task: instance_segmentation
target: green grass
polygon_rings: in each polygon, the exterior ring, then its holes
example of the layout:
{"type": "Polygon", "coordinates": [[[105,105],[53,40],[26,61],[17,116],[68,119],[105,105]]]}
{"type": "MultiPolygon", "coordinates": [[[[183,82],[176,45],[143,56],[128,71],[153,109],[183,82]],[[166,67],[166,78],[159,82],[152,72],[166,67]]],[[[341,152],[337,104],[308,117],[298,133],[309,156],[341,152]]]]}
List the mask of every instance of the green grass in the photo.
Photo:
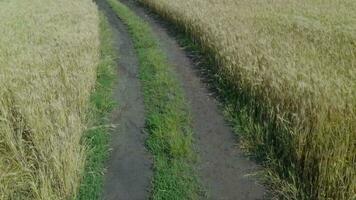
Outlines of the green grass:
{"type": "Polygon", "coordinates": [[[87,145],[87,159],[83,178],[77,199],[80,200],[95,200],[101,198],[103,182],[103,172],[108,155],[109,147],[109,137],[110,139],[108,124],[109,124],[108,115],[113,109],[115,107],[115,103],[112,97],[113,84],[115,81],[116,74],[114,70],[115,64],[114,57],[115,59],[115,53],[112,47],[112,34],[108,22],[104,15],[100,15],[100,48],[101,52],[100,57],[100,63],[97,69],[97,77],[96,88],[91,96],[90,103],[90,107],[89,120],[92,124],[92,128],[87,131],[83,142],[87,145]]]}
{"type": "Polygon", "coordinates": [[[158,46],[158,42],[154,37],[148,24],[142,20],[125,6],[116,0],[107,0],[117,14],[126,24],[132,36],[140,63],[140,78],[142,82],[146,112],[146,129],[149,134],[147,145],[149,149],[154,156],[154,171],[152,195],[151,199],[199,199],[202,192],[193,165],[196,160],[196,155],[192,148],[193,142],[192,135],[191,120],[181,86],[178,81],[169,65],[165,55],[158,46]]]}

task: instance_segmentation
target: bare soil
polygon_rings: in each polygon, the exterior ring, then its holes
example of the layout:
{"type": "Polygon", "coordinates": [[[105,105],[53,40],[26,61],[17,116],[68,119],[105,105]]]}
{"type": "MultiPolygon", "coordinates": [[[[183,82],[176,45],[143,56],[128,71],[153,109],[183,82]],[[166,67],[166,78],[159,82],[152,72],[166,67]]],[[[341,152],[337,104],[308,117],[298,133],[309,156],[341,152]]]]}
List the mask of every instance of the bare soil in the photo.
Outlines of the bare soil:
{"type": "Polygon", "coordinates": [[[111,153],[107,165],[107,170],[105,174],[103,195],[103,199],[108,200],[141,200],[149,198],[152,173],[152,159],[145,147],[145,141],[147,136],[143,131],[145,124],[144,105],[139,78],[138,62],[134,47],[126,27],[118,18],[109,6],[105,0],[96,0],[98,7],[107,17],[112,28],[114,39],[114,46],[118,55],[117,64],[117,73],[119,78],[114,91],[114,98],[119,104],[118,109],[113,112],[111,118],[111,123],[116,124],[116,128],[111,132],[111,153]]]}

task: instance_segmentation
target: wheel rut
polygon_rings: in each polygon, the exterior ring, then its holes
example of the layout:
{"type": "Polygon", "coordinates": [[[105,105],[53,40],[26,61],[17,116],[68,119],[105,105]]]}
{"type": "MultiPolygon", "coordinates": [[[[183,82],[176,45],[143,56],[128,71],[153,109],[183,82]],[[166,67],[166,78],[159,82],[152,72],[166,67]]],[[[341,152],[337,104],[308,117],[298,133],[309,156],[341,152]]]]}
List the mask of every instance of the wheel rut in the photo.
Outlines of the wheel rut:
{"type": "Polygon", "coordinates": [[[117,64],[117,73],[119,78],[114,90],[114,98],[119,104],[119,108],[112,113],[111,119],[111,123],[116,125],[111,134],[111,140],[110,144],[111,150],[104,179],[103,199],[108,200],[139,200],[148,199],[150,195],[149,189],[150,189],[152,174],[152,159],[145,147],[145,141],[147,137],[143,131],[145,124],[145,112],[143,99],[140,82],[138,77],[139,69],[139,64],[131,38],[125,26],[112,10],[105,0],[96,0],[98,7],[106,16],[111,26],[113,34],[114,47],[118,55],[117,64]]]}
{"type": "Polygon", "coordinates": [[[201,79],[198,74],[198,68],[190,59],[174,38],[168,32],[167,28],[144,9],[138,5],[137,1],[133,0],[120,0],[129,7],[139,16],[150,24],[154,33],[159,40],[162,49],[166,52],[168,59],[178,76],[181,82],[187,98],[191,110],[193,121],[193,126],[195,137],[195,145],[199,154],[200,158],[198,169],[202,181],[209,194],[209,199],[218,200],[242,200],[263,199],[266,191],[264,187],[256,183],[256,180],[247,175],[254,172],[258,167],[255,163],[247,159],[237,145],[237,139],[230,126],[226,123],[222,114],[218,107],[218,103],[201,79]]]}

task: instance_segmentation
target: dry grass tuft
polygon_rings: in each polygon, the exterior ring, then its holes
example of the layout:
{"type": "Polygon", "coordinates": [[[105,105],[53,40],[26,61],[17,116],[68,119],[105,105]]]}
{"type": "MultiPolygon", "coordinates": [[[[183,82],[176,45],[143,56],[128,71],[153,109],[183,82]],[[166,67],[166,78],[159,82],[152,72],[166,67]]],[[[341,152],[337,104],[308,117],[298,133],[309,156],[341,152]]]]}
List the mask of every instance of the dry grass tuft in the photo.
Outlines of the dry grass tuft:
{"type": "Polygon", "coordinates": [[[356,1],[352,0],[269,0],[265,1],[255,0],[140,0],[144,3],[182,27],[204,46],[209,52],[214,54],[219,67],[219,72],[227,81],[236,94],[236,105],[247,108],[247,113],[263,126],[265,131],[259,135],[253,135],[243,138],[245,147],[252,150],[262,146],[267,157],[281,177],[286,179],[297,188],[290,197],[298,199],[355,199],[356,181],[355,165],[356,161],[356,19],[356,1]]]}
{"type": "Polygon", "coordinates": [[[0,5],[0,167],[0,199],[71,199],[76,192],[85,161],[84,146],[80,143],[86,122],[86,113],[90,94],[95,83],[96,72],[99,56],[99,19],[96,7],[91,0],[64,0],[60,1],[52,0],[1,0],[0,5]]]}

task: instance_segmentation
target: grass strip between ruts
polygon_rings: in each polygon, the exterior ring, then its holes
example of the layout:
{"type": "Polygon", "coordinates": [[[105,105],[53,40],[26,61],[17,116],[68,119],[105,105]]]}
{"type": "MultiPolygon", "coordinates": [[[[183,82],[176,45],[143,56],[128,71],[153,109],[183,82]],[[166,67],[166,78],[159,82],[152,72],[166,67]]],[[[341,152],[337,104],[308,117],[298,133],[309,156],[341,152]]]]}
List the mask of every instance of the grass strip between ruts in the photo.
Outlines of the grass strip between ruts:
{"type": "Polygon", "coordinates": [[[193,167],[196,160],[196,155],[193,150],[193,140],[192,136],[191,119],[184,95],[178,80],[168,62],[166,56],[159,47],[157,39],[153,35],[152,31],[149,25],[137,16],[127,7],[116,0],[107,0],[117,15],[127,26],[133,40],[140,64],[140,77],[143,89],[146,113],[146,131],[150,134],[146,144],[154,157],[154,175],[152,183],[153,185],[151,199],[198,199],[203,194],[197,177],[193,167]]]}

